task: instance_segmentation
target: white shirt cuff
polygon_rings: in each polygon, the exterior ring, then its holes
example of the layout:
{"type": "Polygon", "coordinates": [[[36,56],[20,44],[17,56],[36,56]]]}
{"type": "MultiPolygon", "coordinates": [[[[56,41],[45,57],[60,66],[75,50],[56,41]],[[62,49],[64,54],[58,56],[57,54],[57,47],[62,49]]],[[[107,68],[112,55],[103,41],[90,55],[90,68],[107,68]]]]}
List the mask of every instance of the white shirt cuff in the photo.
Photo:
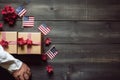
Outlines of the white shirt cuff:
{"type": "Polygon", "coordinates": [[[19,70],[21,68],[22,64],[23,63],[19,60],[17,59],[13,62],[15,63],[10,64],[8,68],[8,72],[9,70],[11,73],[15,71],[15,70],[19,70]]]}
{"type": "Polygon", "coordinates": [[[1,66],[11,72],[11,73],[16,70],[20,69],[22,65],[22,61],[19,60],[14,57],[3,49],[1,45],[0,48],[0,66],[1,66]]]}

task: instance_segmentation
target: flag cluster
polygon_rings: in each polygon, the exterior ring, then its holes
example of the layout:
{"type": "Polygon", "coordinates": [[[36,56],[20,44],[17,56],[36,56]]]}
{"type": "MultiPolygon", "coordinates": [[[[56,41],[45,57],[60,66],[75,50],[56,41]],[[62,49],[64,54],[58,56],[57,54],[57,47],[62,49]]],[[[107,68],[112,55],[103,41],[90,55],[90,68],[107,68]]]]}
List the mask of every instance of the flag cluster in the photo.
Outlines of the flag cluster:
{"type": "MultiPolygon", "coordinates": [[[[35,20],[34,16],[25,16],[25,13],[28,11],[22,6],[18,6],[20,7],[16,8],[16,12],[19,17],[22,18],[20,17],[24,18],[22,20],[22,26],[25,27],[30,28],[28,27],[33,27],[34,25],[34,18],[35,20]]],[[[56,46],[52,46],[45,54],[51,59],[53,59],[58,53],[58,52],[55,47],[56,46]]],[[[51,31],[50,27],[45,24],[40,24],[42,25],[38,26],[38,28],[40,31],[41,32],[45,35],[46,35],[51,31]]]]}
{"type": "Polygon", "coordinates": [[[33,27],[34,25],[34,17],[32,16],[24,16],[27,11],[23,6],[18,6],[20,7],[16,8],[16,12],[19,17],[21,18],[22,17],[23,18],[22,22],[22,26],[25,27],[29,28],[27,27],[33,27]]]}
{"type": "MultiPolygon", "coordinates": [[[[34,27],[34,16],[24,16],[27,11],[23,6],[18,6],[20,7],[16,8],[16,12],[19,17],[23,17],[22,24],[23,27],[28,27],[26,28],[33,27],[34,27]]],[[[49,27],[45,24],[41,24],[38,28],[44,35],[46,35],[51,31],[49,27]]]]}

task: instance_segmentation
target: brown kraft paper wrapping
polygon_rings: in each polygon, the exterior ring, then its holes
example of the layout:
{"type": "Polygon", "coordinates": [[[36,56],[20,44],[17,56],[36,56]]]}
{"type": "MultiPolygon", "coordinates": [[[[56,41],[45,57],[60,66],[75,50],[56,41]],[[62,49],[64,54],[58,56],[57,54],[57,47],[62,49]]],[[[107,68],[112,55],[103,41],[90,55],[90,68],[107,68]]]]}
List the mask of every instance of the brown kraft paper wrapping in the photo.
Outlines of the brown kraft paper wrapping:
{"type": "Polygon", "coordinates": [[[11,32],[4,31],[0,32],[0,41],[3,40],[7,41],[8,43],[8,47],[6,48],[3,49],[11,54],[17,54],[17,41],[16,43],[17,39],[17,32],[11,32]]]}
{"type": "Polygon", "coordinates": [[[18,54],[41,54],[41,33],[39,32],[18,32],[18,38],[23,38],[24,40],[28,39],[28,38],[32,40],[33,43],[36,43],[40,45],[32,45],[32,47],[30,48],[27,47],[27,45],[24,45],[21,49],[21,46],[18,46],[18,54]]]}

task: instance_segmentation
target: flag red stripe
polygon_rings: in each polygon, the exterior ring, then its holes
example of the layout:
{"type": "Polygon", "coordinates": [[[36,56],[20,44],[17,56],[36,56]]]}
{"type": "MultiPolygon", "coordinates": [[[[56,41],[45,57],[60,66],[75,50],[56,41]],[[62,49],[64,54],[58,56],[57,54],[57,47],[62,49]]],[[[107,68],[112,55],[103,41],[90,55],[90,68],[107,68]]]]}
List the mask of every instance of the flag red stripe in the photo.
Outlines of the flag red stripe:
{"type": "Polygon", "coordinates": [[[27,26],[31,26],[29,27],[34,26],[34,17],[29,17],[28,21],[24,21],[23,19],[23,24],[22,25],[26,27],[27,26]]]}
{"type": "Polygon", "coordinates": [[[41,27],[40,25],[38,29],[43,32],[44,35],[47,35],[49,33],[50,29],[49,28],[45,28],[42,24],[41,27]]]}
{"type": "Polygon", "coordinates": [[[26,10],[24,9],[19,13],[18,14],[20,17],[24,15],[26,12],[26,10]]]}
{"type": "Polygon", "coordinates": [[[58,52],[52,53],[54,52],[49,51],[46,53],[50,58],[51,59],[52,59],[56,56],[58,52]]]}
{"type": "Polygon", "coordinates": [[[49,32],[45,30],[47,29],[45,29],[41,27],[40,28],[40,29],[45,35],[49,32]]]}

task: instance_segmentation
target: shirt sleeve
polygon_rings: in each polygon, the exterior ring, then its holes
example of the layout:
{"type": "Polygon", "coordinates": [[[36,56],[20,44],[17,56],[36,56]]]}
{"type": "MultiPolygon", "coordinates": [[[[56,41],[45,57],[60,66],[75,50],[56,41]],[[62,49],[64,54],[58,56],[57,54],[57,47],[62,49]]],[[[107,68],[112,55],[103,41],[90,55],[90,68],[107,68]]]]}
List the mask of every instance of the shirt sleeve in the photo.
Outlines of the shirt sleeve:
{"type": "Polygon", "coordinates": [[[10,72],[12,73],[14,71],[20,69],[22,65],[22,61],[19,60],[14,57],[3,49],[1,45],[0,46],[0,66],[6,69],[10,72]]]}

